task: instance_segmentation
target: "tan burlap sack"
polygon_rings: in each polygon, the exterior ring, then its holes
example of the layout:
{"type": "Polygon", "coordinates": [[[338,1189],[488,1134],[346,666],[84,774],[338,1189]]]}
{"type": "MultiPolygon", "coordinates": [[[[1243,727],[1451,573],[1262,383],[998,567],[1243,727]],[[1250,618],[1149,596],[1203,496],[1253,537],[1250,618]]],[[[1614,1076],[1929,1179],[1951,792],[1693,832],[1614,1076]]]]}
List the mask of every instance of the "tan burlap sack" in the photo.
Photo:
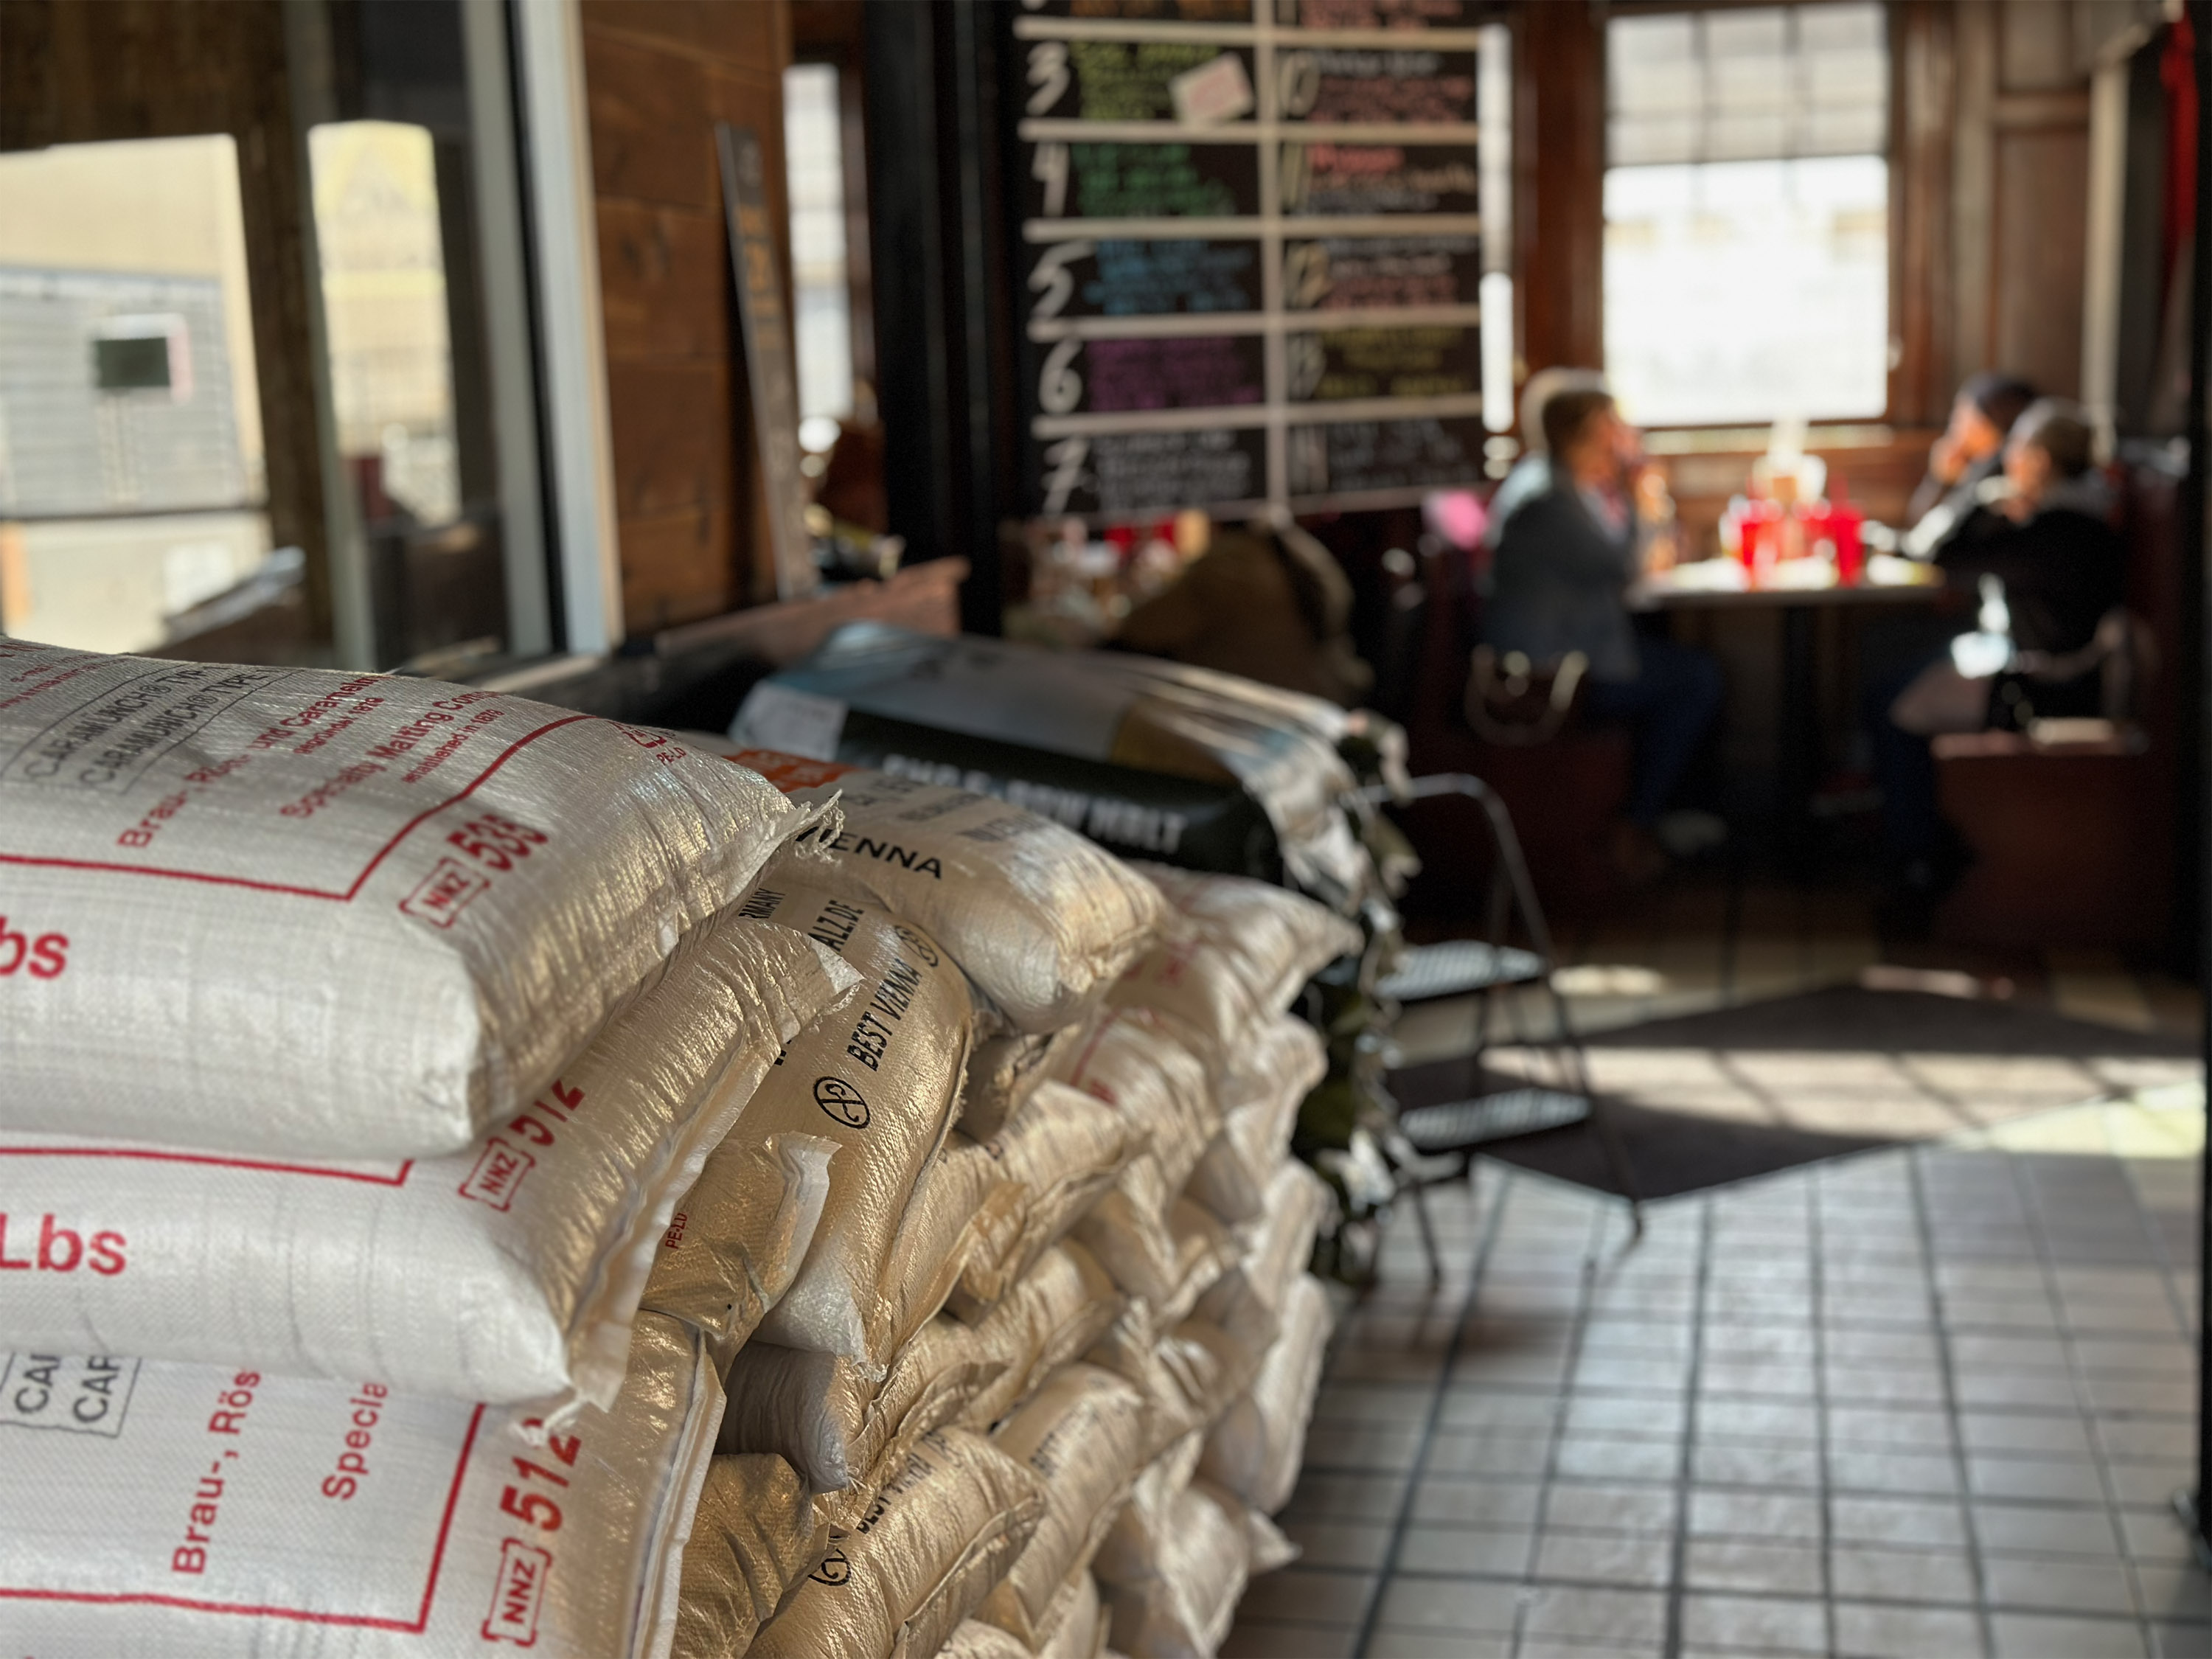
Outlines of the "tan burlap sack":
{"type": "Polygon", "coordinates": [[[929,1659],[985,1598],[1025,1547],[1044,1510],[1044,1494],[1037,1475],[979,1437],[951,1428],[926,1436],[900,1474],[887,1484],[863,1520],[850,1531],[833,1534],[824,1562],[797,1586],[754,1641],[754,1659],[929,1659]]]}

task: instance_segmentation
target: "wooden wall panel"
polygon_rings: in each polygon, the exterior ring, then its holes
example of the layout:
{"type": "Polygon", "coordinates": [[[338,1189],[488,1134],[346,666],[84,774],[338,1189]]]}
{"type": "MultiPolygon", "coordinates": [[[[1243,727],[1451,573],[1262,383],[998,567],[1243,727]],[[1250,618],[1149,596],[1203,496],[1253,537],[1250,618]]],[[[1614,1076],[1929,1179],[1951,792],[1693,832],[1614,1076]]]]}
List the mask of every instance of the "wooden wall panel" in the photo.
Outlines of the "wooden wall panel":
{"type": "Polygon", "coordinates": [[[788,292],[787,213],[784,189],[781,73],[790,57],[787,0],[585,0],[581,5],[626,630],[635,635],[718,615],[772,595],[773,577],[737,326],[713,124],[722,119],[752,127],[766,152],[772,221],[779,228],[788,292]]]}
{"type": "Polygon", "coordinates": [[[1991,229],[1990,361],[2017,373],[2046,392],[2072,398],[2081,391],[2089,138],[2085,125],[1999,132],[1996,146],[1996,195],[1991,229]]]}
{"type": "Polygon", "coordinates": [[[1552,366],[1602,367],[1602,174],[1605,160],[1605,62],[1602,8],[1569,0],[1537,0],[1519,12],[1515,58],[1516,183],[1514,212],[1522,356],[1529,371],[1552,366]]]}
{"type": "Polygon", "coordinates": [[[2080,391],[2087,228],[2088,116],[2087,82],[2075,49],[2073,8],[2059,0],[1962,0],[1953,9],[1957,45],[1954,93],[1950,109],[1954,167],[1952,178],[1951,275],[1954,324],[1950,382],[1985,368],[2020,374],[2046,392],[2070,396],[2080,391]]]}

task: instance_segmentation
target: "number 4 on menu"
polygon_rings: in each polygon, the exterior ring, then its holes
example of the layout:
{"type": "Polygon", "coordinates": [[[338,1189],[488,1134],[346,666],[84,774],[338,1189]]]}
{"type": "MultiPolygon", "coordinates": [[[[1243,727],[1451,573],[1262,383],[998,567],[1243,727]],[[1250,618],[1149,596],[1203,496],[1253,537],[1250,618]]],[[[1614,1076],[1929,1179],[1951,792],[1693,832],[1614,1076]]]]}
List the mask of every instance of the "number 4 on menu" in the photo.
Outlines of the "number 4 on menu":
{"type": "Polygon", "coordinates": [[[1069,147],[1066,143],[1051,142],[1037,144],[1031,161],[1030,176],[1043,185],[1042,213],[1045,217],[1060,217],[1065,216],[1070,166],[1069,147]]]}

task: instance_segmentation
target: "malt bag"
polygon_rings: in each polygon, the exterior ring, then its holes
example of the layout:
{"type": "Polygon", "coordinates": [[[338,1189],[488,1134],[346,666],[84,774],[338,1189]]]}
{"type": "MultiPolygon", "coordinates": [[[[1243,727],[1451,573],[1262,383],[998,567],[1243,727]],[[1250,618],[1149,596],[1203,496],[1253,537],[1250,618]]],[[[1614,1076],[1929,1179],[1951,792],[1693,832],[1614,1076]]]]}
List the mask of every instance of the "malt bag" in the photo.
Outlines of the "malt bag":
{"type": "MultiPolygon", "coordinates": [[[[761,1333],[771,1342],[860,1356],[870,1352],[868,1326],[881,1309],[888,1260],[918,1178],[949,1128],[968,1048],[970,1006],[963,975],[925,934],[860,899],[818,886],[757,887],[741,907],[743,914],[794,927],[860,974],[855,997],[794,1037],[744,1111],[744,1138],[820,1134],[841,1149],[830,1164],[825,1206],[796,1279],[764,1316],[761,1333]]],[[[700,1324],[745,1288],[712,1273],[689,1278],[678,1273],[679,1258],[665,1258],[647,1293],[650,1306],[700,1324]]],[[[714,1236],[714,1224],[687,1201],[694,1225],[714,1236]]],[[[738,1146],[716,1154],[716,1160],[744,1155],[738,1146]]],[[[718,1174],[711,1159],[703,1188],[718,1174]]]]}
{"type": "Polygon", "coordinates": [[[1288,1501],[1297,1474],[1333,1322],[1325,1290],[1311,1274],[1301,1274],[1288,1293],[1281,1311],[1279,1333],[1250,1388],[1211,1431],[1200,1467],[1202,1474],[1261,1512],[1273,1514],[1288,1501]]]}
{"type": "Polygon", "coordinates": [[[1146,1403],[1136,1389],[1108,1370],[1077,1362],[1060,1369],[992,1436],[999,1449],[1035,1471],[1042,1483],[1046,1505],[1030,1543],[983,1603],[979,1616],[1011,1632],[1034,1648],[1042,1644],[1054,1599],[1071,1574],[1087,1566],[1144,1459],[1146,1403]]]}
{"type": "Polygon", "coordinates": [[[1092,1347],[1124,1315],[1127,1304],[1102,1266],[1081,1246],[1069,1240],[1048,1249],[975,1328],[979,1352],[1003,1368],[975,1397],[961,1419],[967,1427],[987,1430],[1006,1417],[1053,1372],[1092,1347]]]}
{"type": "Polygon", "coordinates": [[[1176,1199],[1169,1206],[1165,1223],[1153,1219],[1152,1206],[1117,1182],[1077,1224],[1073,1235],[1097,1257],[1123,1291],[1146,1302],[1170,1324],[1188,1313],[1199,1298],[1237,1259],[1237,1242],[1219,1223],[1188,1200],[1176,1199]]]}
{"type": "Polygon", "coordinates": [[[823,834],[794,842],[792,858],[826,852],[841,874],[886,909],[916,923],[955,957],[1008,1025],[1022,1033],[1047,1033],[1077,1022],[1144,947],[1161,921],[1164,909],[1157,888],[1096,845],[1047,817],[985,796],[878,773],[758,750],[744,750],[732,757],[742,766],[756,766],[802,804],[839,804],[844,828],[823,821],[823,834]]]}
{"type": "Polygon", "coordinates": [[[288,1379],[254,1370],[132,1360],[7,1357],[0,1382],[13,1423],[46,1432],[10,1432],[0,1470],[0,1502],[10,1520],[0,1537],[0,1619],[10,1650],[48,1659],[235,1659],[241,1654],[312,1653],[315,1659],[434,1659],[521,1645],[550,1659],[623,1659],[667,1653],[676,1626],[680,1565],[711,1450],[721,1396],[701,1338],[673,1322],[643,1315],[634,1334],[630,1371],[612,1412],[586,1409],[569,1431],[545,1434],[517,1412],[398,1393],[376,1383],[288,1379]]]}
{"type": "Polygon", "coordinates": [[[1054,1079],[1113,1106],[1143,1135],[1168,1194],[1180,1192],[1221,1124],[1219,1105],[1206,1066],[1187,1044],[1189,1030],[1152,1009],[1107,1007],[1096,1014],[1054,1068],[1054,1079]]]}
{"type": "Polygon", "coordinates": [[[0,1127],[280,1158],[400,1158],[455,1153],[525,1107],[698,925],[732,903],[776,847],[817,818],[742,769],[658,732],[436,681],[309,670],[166,662],[0,641],[0,861],[8,872],[1,926],[0,1127]]]}
{"type": "Polygon", "coordinates": [[[710,1461],[683,1559],[673,1653],[676,1659],[724,1659],[746,1652],[760,1626],[775,1611],[789,1589],[819,1563],[827,1547],[828,1528],[816,1518],[805,1483],[783,1459],[763,1455],[715,1456],[710,1461]]]}
{"type": "Polygon", "coordinates": [[[987,1148],[954,1138],[919,1182],[895,1244],[883,1304],[872,1328],[867,1363],[876,1373],[957,1296],[970,1265],[1002,1263],[1023,1251],[1030,1223],[1030,1194],[1021,1183],[1003,1178],[1002,1166],[987,1148]]]}
{"type": "Polygon", "coordinates": [[[1224,1221],[1243,1222],[1260,1217],[1265,1211],[1268,1185],[1288,1157],[1299,1105],[1328,1070],[1328,1054],[1317,1031],[1303,1021],[1286,1015],[1269,1023],[1252,1044],[1253,1069],[1224,1091],[1223,1127],[1195,1166],[1186,1192],[1224,1221]]]}
{"type": "Polygon", "coordinates": [[[940,1651],[943,1659],[1033,1659],[1029,1648],[1010,1633],[972,1618],[960,1624],[940,1651]]]}
{"type": "Polygon", "coordinates": [[[820,1221],[830,1191],[831,1164],[840,1150],[833,1141],[812,1135],[781,1134],[755,1140],[743,1127],[712,1154],[661,1236],[641,1296],[641,1305],[664,1313],[680,1304],[684,1317],[708,1335],[719,1366],[744,1344],[792,1283],[820,1221]]]}
{"type": "MultiPolygon", "coordinates": [[[[1001,1178],[1021,1190],[1020,1227],[994,1261],[979,1251],[968,1261],[950,1304],[957,1316],[975,1323],[1041,1254],[1065,1234],[1111,1184],[1142,1142],[1118,1111],[1060,1085],[1042,1085],[1010,1124],[996,1136],[973,1145],[994,1163],[1001,1178]]],[[[958,1158],[973,1158],[956,1134],[952,1152],[958,1158]]]]}
{"type": "Polygon", "coordinates": [[[1132,964],[1109,994],[1115,1005],[1153,1006],[1196,1028],[1212,1047],[1231,1059],[1249,1032],[1283,1013],[1309,979],[1334,960],[1362,949],[1360,930],[1322,906],[1279,887],[1242,877],[1205,874],[1150,864],[1134,866],[1159,888],[1175,915],[1155,945],[1132,964]]]}
{"type": "MultiPolygon", "coordinates": [[[[319,1164],[0,1134],[0,1262],[21,1258],[27,1270],[0,1273],[0,1330],[24,1349],[225,1364],[242,1359],[292,1376],[375,1378],[397,1392],[504,1403],[578,1397],[605,1408],[622,1384],[640,1294],[677,1200],[743,1110],[785,1041],[854,987],[856,976],[831,954],[791,930],[732,920],[693,930],[657,979],[518,1115],[459,1156],[376,1163],[319,1164]]],[[[741,1241],[756,1276],[789,1278],[827,1148],[818,1139],[786,1133],[733,1153],[756,1164],[757,1226],[741,1241]]]]}
{"type": "Polygon", "coordinates": [[[1201,1297],[1196,1307],[1200,1316],[1226,1329],[1240,1333],[1254,1328],[1255,1322],[1271,1323],[1284,1306],[1285,1297],[1311,1259],[1315,1238],[1334,1200],[1328,1188],[1303,1164],[1282,1164],[1270,1185],[1264,1217],[1243,1229],[1246,1243],[1243,1259],[1201,1297]]]}
{"type": "Polygon", "coordinates": [[[1092,1569],[1109,1611],[1111,1646],[1135,1659],[1212,1659],[1233,1622],[1236,1606],[1251,1575],[1285,1565],[1297,1552],[1265,1517],[1254,1515],[1231,1494],[1206,1481],[1178,1479],[1174,1459],[1146,1469],[1098,1552],[1092,1569]]]}
{"type": "Polygon", "coordinates": [[[958,1115],[959,1124],[965,1133],[980,1139],[996,1133],[1045,1079],[1053,1074],[1057,1061],[1082,1036],[1083,1027],[1073,1024],[1044,1035],[1005,1030],[979,1041],[971,1059],[958,1115]]]}
{"type": "Polygon", "coordinates": [[[900,1474],[886,1485],[862,1522],[851,1531],[832,1534],[828,1557],[791,1594],[775,1616],[762,1628],[750,1651],[756,1659],[925,1659],[937,1653],[1024,1550],[1044,1510],[1043,1492],[1036,1474],[979,1437],[951,1428],[925,1437],[900,1474]]]}
{"type": "Polygon", "coordinates": [[[858,1364],[842,1356],[750,1343],[736,1355],[724,1381],[728,1401],[717,1449],[726,1453],[775,1452],[789,1461],[814,1493],[841,1492],[894,1473],[920,1437],[958,1419],[984,1389],[1006,1370],[1007,1362],[986,1355],[976,1329],[944,1317],[932,1320],[896,1354],[881,1382],[872,1382],[858,1364]]]}
{"type": "Polygon", "coordinates": [[[1044,1629],[1036,1651],[1038,1659],[1098,1659],[1108,1634],[1108,1626],[1097,1584],[1086,1567],[1073,1574],[1054,1597],[1044,1622],[1044,1629]]]}

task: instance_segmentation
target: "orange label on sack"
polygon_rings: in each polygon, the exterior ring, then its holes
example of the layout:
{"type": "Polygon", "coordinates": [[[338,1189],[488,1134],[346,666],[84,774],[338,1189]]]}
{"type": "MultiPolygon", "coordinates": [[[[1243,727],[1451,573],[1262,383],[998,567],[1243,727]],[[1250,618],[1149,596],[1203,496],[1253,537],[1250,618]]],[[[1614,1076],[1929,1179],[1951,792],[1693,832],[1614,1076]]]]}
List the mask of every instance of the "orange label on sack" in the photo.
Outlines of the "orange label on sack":
{"type": "Polygon", "coordinates": [[[755,771],[786,794],[822,785],[860,769],[849,765],[797,757],[770,750],[748,749],[724,757],[755,771]]]}

